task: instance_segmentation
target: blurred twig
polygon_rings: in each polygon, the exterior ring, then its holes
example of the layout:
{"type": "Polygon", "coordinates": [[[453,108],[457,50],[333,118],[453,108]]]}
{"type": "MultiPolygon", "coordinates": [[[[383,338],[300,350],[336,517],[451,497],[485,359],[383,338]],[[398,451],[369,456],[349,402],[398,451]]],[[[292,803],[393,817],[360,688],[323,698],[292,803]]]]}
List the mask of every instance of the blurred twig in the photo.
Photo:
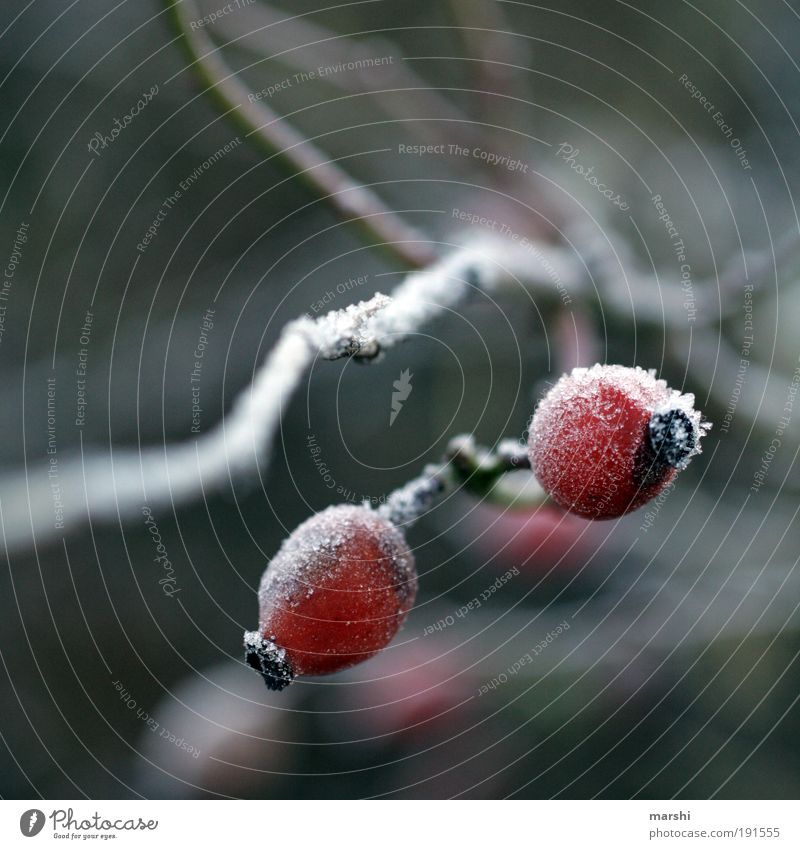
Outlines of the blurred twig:
{"type": "MultiPolygon", "coordinates": [[[[380,57],[395,56],[399,52],[393,43],[373,34],[363,39],[355,39],[361,33],[342,35],[314,22],[308,21],[304,15],[287,16],[265,4],[247,8],[247,15],[225,16],[216,24],[221,39],[226,41],[225,47],[235,46],[247,49],[259,57],[259,63],[277,61],[298,72],[306,72],[320,66],[336,66],[341,63],[367,61],[380,57]],[[309,64],[309,50],[313,54],[314,67],[309,64]]],[[[361,89],[379,94],[394,93],[401,89],[409,94],[409,103],[426,115],[435,116],[432,121],[417,115],[409,125],[419,136],[433,143],[445,140],[437,121],[457,124],[462,143],[477,144],[482,140],[481,126],[475,124],[454,104],[418,75],[407,62],[369,66],[357,76],[355,86],[352,74],[327,74],[322,81],[349,93],[361,89]]],[[[375,100],[375,106],[400,119],[406,118],[395,98],[383,96],[375,100]]]]}
{"type": "Polygon", "coordinates": [[[494,121],[504,128],[512,120],[512,109],[515,99],[529,96],[527,89],[521,85],[520,78],[516,71],[521,67],[527,67],[530,61],[530,42],[520,38],[510,29],[504,10],[492,0],[450,0],[449,4],[470,57],[478,60],[474,65],[475,86],[482,94],[488,111],[494,121]],[[495,94],[506,95],[498,98],[495,94]]]}
{"type": "MultiPolygon", "coordinates": [[[[581,255],[597,287],[603,310],[619,318],[627,315],[638,325],[647,325],[669,331],[665,353],[676,366],[686,369],[696,387],[703,387],[722,408],[730,405],[735,397],[739,417],[744,417],[756,428],[774,428],[778,413],[783,407],[791,377],[772,364],[766,369],[753,358],[741,356],[735,346],[726,337],[722,319],[742,311],[745,285],[750,281],[756,290],[764,288],[763,277],[775,274],[777,255],[770,251],[748,256],[747,274],[741,262],[732,264],[718,277],[694,281],[691,289],[694,314],[690,322],[687,317],[686,296],[680,280],[675,272],[643,268],[627,240],[604,223],[602,229],[581,225],[568,230],[572,241],[581,247],[581,255]],[[738,389],[735,381],[739,372],[745,375],[738,389]],[[723,315],[719,305],[724,294],[726,307],[723,315]]],[[[787,259],[794,252],[796,241],[792,233],[780,241],[780,256],[787,259]]]]}
{"type": "Polygon", "coordinates": [[[192,28],[191,24],[202,16],[193,0],[168,1],[168,6],[192,61],[192,67],[208,86],[208,90],[247,132],[247,137],[260,143],[298,174],[318,193],[327,199],[342,216],[356,221],[374,242],[390,250],[411,267],[422,267],[434,261],[436,255],[427,238],[409,225],[368,188],[352,178],[285,120],[262,102],[248,99],[250,93],[224,61],[219,50],[202,27],[192,28]]]}
{"type": "Polygon", "coordinates": [[[691,351],[674,339],[670,347],[675,359],[686,360],[690,354],[693,363],[700,363],[707,371],[707,379],[704,384],[709,394],[723,408],[735,402],[734,407],[737,416],[751,422],[754,427],[760,424],[768,428],[774,428],[785,403],[791,377],[783,374],[775,367],[767,369],[750,357],[744,357],[719,333],[701,329],[691,337],[691,351]],[[741,375],[741,381],[737,387],[737,375],[741,375]],[[773,417],[769,420],[764,413],[768,413],[773,417]]]}

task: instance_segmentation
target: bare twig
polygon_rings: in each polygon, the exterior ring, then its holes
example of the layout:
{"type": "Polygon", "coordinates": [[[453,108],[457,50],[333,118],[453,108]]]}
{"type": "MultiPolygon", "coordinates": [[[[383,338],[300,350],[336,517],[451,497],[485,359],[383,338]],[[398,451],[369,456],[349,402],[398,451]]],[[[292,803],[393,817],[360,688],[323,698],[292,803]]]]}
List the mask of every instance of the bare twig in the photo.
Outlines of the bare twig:
{"type": "Polygon", "coordinates": [[[489,113],[497,124],[505,128],[510,120],[515,97],[526,97],[529,93],[521,83],[519,75],[519,68],[528,66],[530,61],[530,41],[520,37],[512,31],[507,21],[504,9],[491,0],[450,0],[450,7],[459,27],[459,33],[464,41],[471,58],[478,60],[475,66],[475,88],[482,93],[489,113]],[[494,97],[493,92],[506,96],[494,97]]]}
{"type": "Polygon", "coordinates": [[[749,356],[743,356],[719,333],[703,329],[693,335],[690,350],[674,340],[670,346],[673,358],[684,361],[691,354],[690,366],[695,363],[701,363],[707,370],[706,379],[702,385],[706,386],[708,393],[723,409],[727,408],[730,416],[745,420],[755,428],[774,428],[786,401],[787,391],[791,384],[791,376],[780,372],[776,367],[766,368],[749,356]]]}
{"type": "Polygon", "coordinates": [[[192,28],[191,23],[201,17],[194,0],[181,0],[169,6],[195,69],[208,86],[208,90],[224,107],[245,130],[249,138],[260,143],[332,204],[345,219],[356,221],[374,242],[391,251],[412,267],[423,267],[433,261],[436,255],[428,239],[385,205],[373,191],[353,179],[310,141],[262,101],[252,101],[247,97],[250,93],[223,59],[219,50],[202,27],[192,28]]]}
{"type": "MultiPolygon", "coordinates": [[[[407,62],[393,61],[389,64],[372,64],[372,60],[389,57],[393,60],[398,53],[397,47],[382,36],[370,35],[356,39],[361,33],[342,35],[310,20],[304,15],[287,15],[265,4],[248,7],[245,15],[224,16],[218,21],[217,30],[226,47],[242,47],[256,54],[261,62],[278,62],[298,72],[307,72],[321,66],[336,67],[341,63],[363,63],[364,69],[356,75],[340,73],[326,74],[321,81],[347,92],[366,91],[381,94],[388,88],[391,94],[408,91],[409,101],[421,117],[409,123],[411,130],[422,138],[433,143],[445,140],[441,121],[457,125],[461,143],[480,144],[483,137],[481,126],[472,121],[455,105],[415,72],[407,62]],[[309,63],[309,53],[313,56],[314,66],[309,63]],[[431,120],[421,116],[434,116],[431,120]]],[[[400,119],[406,118],[397,98],[389,96],[375,100],[375,107],[400,119]]],[[[458,157],[447,161],[462,165],[458,157]]]]}
{"type": "MultiPolygon", "coordinates": [[[[800,232],[796,229],[792,228],[775,240],[774,246],[757,251],[748,251],[743,258],[740,253],[719,274],[719,296],[724,319],[741,312],[743,287],[747,282],[754,286],[754,295],[763,292],[776,293],[776,274],[780,273],[782,264],[792,262],[800,265],[800,232]]],[[[800,268],[796,268],[794,273],[800,273],[800,268]]]]}
{"type": "Polygon", "coordinates": [[[493,451],[477,445],[472,435],[462,435],[451,439],[441,464],[429,464],[420,475],[392,493],[378,509],[378,513],[400,527],[410,525],[426,513],[436,496],[445,492],[451,492],[460,487],[487,502],[530,507],[539,506],[547,501],[547,495],[532,475],[527,475],[531,484],[526,493],[517,488],[503,486],[509,472],[531,470],[527,446],[514,439],[503,439],[493,451]]]}
{"type": "MultiPolygon", "coordinates": [[[[582,256],[596,284],[603,309],[619,319],[627,315],[638,325],[647,325],[668,331],[665,352],[675,366],[685,369],[697,387],[701,387],[732,417],[747,421],[756,429],[772,429],[785,402],[791,376],[773,363],[767,368],[749,354],[743,354],[726,336],[722,320],[742,310],[745,284],[750,281],[756,290],[766,291],[764,278],[775,273],[777,256],[771,252],[749,254],[746,274],[741,262],[730,266],[715,279],[696,280],[691,287],[692,321],[688,320],[684,287],[675,272],[644,269],[627,241],[604,224],[602,232],[587,226],[572,227],[570,237],[582,247],[582,256]],[[738,284],[738,297],[733,296],[738,284]]],[[[779,242],[778,255],[785,261],[794,253],[796,246],[795,234],[788,234],[779,242]]]]}

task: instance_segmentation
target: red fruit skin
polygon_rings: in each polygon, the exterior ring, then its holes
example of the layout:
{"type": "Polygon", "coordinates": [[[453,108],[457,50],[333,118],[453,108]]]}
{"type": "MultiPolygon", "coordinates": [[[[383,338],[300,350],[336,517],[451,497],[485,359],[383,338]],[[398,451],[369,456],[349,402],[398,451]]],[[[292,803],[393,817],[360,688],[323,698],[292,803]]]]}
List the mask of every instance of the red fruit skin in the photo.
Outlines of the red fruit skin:
{"type": "Polygon", "coordinates": [[[561,378],[540,403],[534,416],[529,437],[529,451],[533,471],[550,498],[564,509],[588,519],[612,519],[636,509],[658,495],[676,475],[676,469],[656,459],[649,442],[648,427],[655,410],[678,400],[685,406],[691,396],[680,396],[652,374],[641,369],[618,366],[595,366],[590,369],[577,369],[561,378]]]}
{"type": "Polygon", "coordinates": [[[486,566],[497,572],[505,571],[510,566],[518,566],[522,574],[538,578],[555,567],[559,570],[573,572],[583,567],[592,555],[607,538],[607,533],[591,523],[554,505],[542,505],[531,511],[502,508],[488,503],[471,508],[468,530],[464,528],[463,535],[486,562],[486,566]]]}
{"type": "Polygon", "coordinates": [[[398,631],[413,604],[417,590],[417,577],[413,557],[400,530],[368,508],[348,505],[338,505],[325,510],[302,523],[285,542],[264,573],[259,594],[260,604],[259,630],[262,637],[283,649],[295,675],[315,675],[332,673],[364,661],[386,647],[398,631]]]}

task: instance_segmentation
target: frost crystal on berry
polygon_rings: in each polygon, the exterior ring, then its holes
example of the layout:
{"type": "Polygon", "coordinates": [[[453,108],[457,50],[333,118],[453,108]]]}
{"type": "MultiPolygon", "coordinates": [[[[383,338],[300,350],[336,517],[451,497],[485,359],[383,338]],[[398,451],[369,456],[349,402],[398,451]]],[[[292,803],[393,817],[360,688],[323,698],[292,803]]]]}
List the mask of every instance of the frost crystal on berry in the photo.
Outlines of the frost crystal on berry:
{"type": "Polygon", "coordinates": [[[694,408],[694,397],[671,389],[651,371],[614,365],[596,365],[590,368],[578,368],[561,378],[541,402],[534,416],[529,437],[531,463],[538,480],[554,501],[564,508],[587,518],[599,519],[616,517],[639,507],[657,495],[692,458],[701,451],[700,440],[709,427],[694,408]]]}

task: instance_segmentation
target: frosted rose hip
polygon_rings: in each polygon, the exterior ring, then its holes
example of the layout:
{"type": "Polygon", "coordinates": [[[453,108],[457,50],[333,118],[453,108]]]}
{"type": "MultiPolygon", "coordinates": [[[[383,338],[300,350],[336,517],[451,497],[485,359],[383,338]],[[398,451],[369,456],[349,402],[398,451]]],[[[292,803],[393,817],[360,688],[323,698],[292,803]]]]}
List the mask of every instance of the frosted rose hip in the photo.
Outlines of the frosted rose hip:
{"type": "Polygon", "coordinates": [[[613,518],[640,507],[659,493],[700,449],[700,439],[709,426],[693,408],[694,397],[671,389],[651,371],[615,365],[596,365],[591,368],[578,368],[561,378],[538,405],[530,430],[529,449],[533,471],[548,495],[560,506],[583,517],[597,519],[613,518]]]}
{"type": "Polygon", "coordinates": [[[418,584],[414,560],[400,529],[365,506],[340,505],[328,508],[304,522],[285,541],[263,574],[259,594],[259,630],[245,634],[246,662],[261,672],[270,689],[284,689],[296,675],[331,673],[359,663],[380,651],[392,640],[413,604],[418,584]]]}

